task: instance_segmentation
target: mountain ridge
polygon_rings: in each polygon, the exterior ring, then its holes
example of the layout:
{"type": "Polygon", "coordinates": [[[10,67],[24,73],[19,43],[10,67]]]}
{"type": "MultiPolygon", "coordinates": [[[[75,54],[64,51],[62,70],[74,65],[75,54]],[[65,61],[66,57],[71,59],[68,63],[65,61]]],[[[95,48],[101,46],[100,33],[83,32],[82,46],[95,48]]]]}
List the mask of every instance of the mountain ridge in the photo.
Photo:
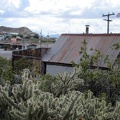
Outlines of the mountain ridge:
{"type": "Polygon", "coordinates": [[[25,27],[20,27],[16,28],[3,26],[0,26],[0,33],[6,32],[11,33],[9,32],[18,33],[22,35],[27,34],[28,35],[33,33],[35,32],[32,32],[29,28],[25,27]]]}

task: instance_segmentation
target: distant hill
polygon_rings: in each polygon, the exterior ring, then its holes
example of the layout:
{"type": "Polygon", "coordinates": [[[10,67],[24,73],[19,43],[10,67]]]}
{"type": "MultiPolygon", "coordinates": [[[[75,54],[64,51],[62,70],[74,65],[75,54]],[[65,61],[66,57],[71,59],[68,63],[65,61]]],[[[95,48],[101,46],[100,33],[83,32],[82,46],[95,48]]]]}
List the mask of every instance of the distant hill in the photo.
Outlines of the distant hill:
{"type": "Polygon", "coordinates": [[[26,27],[14,28],[2,26],[0,26],[0,33],[3,32],[9,32],[18,33],[22,35],[28,34],[27,35],[34,33],[35,32],[33,32],[28,28],[26,27]]]}
{"type": "Polygon", "coordinates": [[[59,38],[60,36],[60,34],[51,34],[50,37],[55,38],[59,38]]]}

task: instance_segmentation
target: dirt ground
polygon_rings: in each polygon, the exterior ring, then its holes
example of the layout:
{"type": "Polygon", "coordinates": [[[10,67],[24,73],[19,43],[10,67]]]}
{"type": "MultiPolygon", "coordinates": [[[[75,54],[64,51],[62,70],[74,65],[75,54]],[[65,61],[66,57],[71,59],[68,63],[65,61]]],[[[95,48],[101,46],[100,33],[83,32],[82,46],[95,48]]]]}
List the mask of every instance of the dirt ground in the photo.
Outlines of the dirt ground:
{"type": "Polygon", "coordinates": [[[5,51],[4,49],[0,49],[0,56],[5,57],[3,58],[11,59],[12,57],[12,51],[7,50],[5,51]]]}

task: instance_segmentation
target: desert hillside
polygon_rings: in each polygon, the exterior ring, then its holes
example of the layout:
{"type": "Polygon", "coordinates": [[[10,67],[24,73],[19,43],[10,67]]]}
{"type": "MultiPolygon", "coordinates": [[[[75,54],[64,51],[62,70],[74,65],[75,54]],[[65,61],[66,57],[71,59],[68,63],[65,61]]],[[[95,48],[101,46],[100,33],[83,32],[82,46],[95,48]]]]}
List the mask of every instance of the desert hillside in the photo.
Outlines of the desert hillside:
{"type": "Polygon", "coordinates": [[[18,33],[24,35],[25,34],[29,34],[33,33],[30,29],[26,27],[14,28],[2,26],[0,26],[0,32],[11,32],[18,33]]]}

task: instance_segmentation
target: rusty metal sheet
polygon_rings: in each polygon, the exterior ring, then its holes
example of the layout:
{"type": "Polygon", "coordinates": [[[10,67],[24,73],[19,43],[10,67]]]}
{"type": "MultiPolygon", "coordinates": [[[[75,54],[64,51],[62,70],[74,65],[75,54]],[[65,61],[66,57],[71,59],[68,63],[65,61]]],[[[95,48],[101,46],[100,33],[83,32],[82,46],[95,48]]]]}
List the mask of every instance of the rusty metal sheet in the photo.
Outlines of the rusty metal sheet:
{"type": "MultiPolygon", "coordinates": [[[[82,46],[83,39],[84,41],[85,39],[88,44],[87,45],[87,53],[90,55],[95,55],[96,53],[95,49],[96,50],[100,51],[102,54],[106,55],[110,55],[109,59],[114,63],[114,62],[120,51],[120,50],[111,50],[112,45],[116,43],[120,43],[120,34],[62,34],[55,44],[53,46],[45,55],[43,58],[43,61],[57,63],[71,64],[72,61],[75,61],[77,64],[82,56],[80,53],[80,49],[82,46]],[[90,48],[93,48],[93,51],[90,51],[90,48]]],[[[103,60],[99,61],[100,68],[101,67],[106,67],[106,66],[103,61],[104,61],[104,57],[103,56],[103,60]]]]}
{"type": "MultiPolygon", "coordinates": [[[[112,43],[111,41],[111,44],[107,50],[107,52],[103,54],[105,55],[103,56],[109,55],[109,58],[108,56],[110,63],[114,64],[115,61],[120,52],[120,49],[116,50],[114,49],[113,45],[117,43],[120,44],[120,37],[115,37],[113,41],[112,43]]],[[[104,58],[103,58],[101,63],[100,66],[103,67],[107,67],[107,64],[104,63],[104,58]]]]}

